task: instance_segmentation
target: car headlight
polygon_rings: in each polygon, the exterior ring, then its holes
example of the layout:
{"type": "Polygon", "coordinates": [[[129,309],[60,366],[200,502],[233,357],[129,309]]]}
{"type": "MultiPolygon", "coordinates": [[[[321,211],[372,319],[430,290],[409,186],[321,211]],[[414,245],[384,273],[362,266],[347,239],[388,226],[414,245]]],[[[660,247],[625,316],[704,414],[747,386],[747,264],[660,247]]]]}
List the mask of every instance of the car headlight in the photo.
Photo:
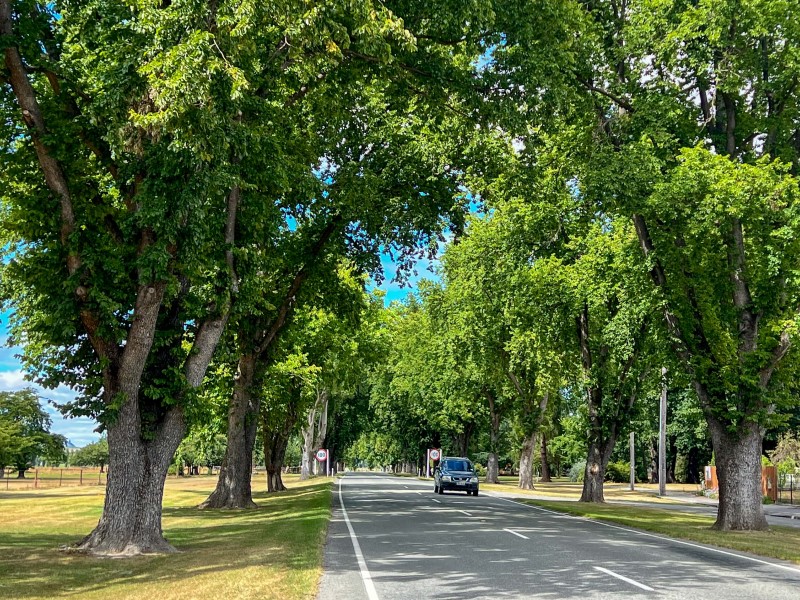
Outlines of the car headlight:
{"type": "Polygon", "coordinates": [[[469,483],[478,483],[478,477],[471,477],[469,481],[471,482],[469,483]]]}
{"type": "Polygon", "coordinates": [[[443,475],[441,479],[443,480],[441,481],[447,481],[447,482],[451,481],[451,476],[447,475],[443,475]]]}

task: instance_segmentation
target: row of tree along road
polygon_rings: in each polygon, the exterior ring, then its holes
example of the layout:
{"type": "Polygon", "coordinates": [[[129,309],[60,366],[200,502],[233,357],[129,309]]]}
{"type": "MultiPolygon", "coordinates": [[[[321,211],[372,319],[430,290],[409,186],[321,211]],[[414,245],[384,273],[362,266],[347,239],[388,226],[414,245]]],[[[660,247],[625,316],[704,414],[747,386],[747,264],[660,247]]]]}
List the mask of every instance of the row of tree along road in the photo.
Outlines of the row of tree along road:
{"type": "MultiPolygon", "coordinates": [[[[798,28],[785,4],[750,0],[691,6],[643,1],[597,5],[577,1],[532,3],[519,0],[294,3],[253,1],[143,6],[0,0],[3,64],[0,70],[2,300],[11,317],[9,342],[23,347],[23,366],[42,386],[70,385],[79,395],[63,411],[96,418],[108,436],[110,472],[102,519],[76,548],[105,555],[173,551],[161,532],[161,502],[166,472],[188,431],[212,443],[220,430],[228,437],[218,485],[203,507],[252,507],[250,472],[259,423],[275,490],[289,438],[302,426],[305,452],[315,451],[331,426],[398,397],[451,397],[450,419],[462,419],[481,397],[491,418],[492,446],[510,416],[524,439],[520,471],[526,472],[553,399],[568,392],[584,399],[588,448],[584,500],[602,500],[603,471],[638,402],[660,385],[660,366],[669,367],[670,386],[693,395],[711,434],[720,484],[720,529],[765,529],[758,478],[763,435],[796,405],[796,335],[800,294],[800,219],[798,215],[798,28]],[[422,307],[375,319],[381,326],[363,331],[363,319],[380,301],[363,294],[367,274],[380,279],[382,252],[394,256],[401,281],[418,257],[434,254],[447,238],[443,281],[423,291],[422,307]],[[360,360],[394,336],[389,366],[372,368],[367,390],[360,360]],[[421,389],[414,375],[437,370],[421,389]]],[[[424,415],[411,407],[387,424],[408,432],[424,415]]],[[[336,459],[352,441],[351,430],[338,443],[324,442],[336,459]]]]}

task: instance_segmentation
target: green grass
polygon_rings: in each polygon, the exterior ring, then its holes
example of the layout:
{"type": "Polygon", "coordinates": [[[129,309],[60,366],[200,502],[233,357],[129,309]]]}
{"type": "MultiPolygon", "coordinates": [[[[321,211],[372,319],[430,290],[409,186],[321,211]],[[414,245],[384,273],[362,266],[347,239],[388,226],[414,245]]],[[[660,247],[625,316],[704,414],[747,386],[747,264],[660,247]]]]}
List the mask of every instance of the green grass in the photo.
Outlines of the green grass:
{"type": "Polygon", "coordinates": [[[289,491],[271,495],[261,492],[253,495],[260,508],[250,511],[198,510],[194,507],[214,489],[216,477],[198,477],[168,480],[165,493],[163,526],[166,538],[180,550],[179,554],[118,559],[101,559],[61,552],[58,547],[76,542],[93,528],[101,514],[104,488],[98,486],[0,492],[0,598],[37,599],[71,597],[94,599],[154,598],[158,600],[268,598],[284,599],[311,598],[315,596],[322,565],[322,548],[330,515],[331,481],[313,480],[301,483],[296,476],[286,476],[289,491]]]}
{"type": "Polygon", "coordinates": [[[800,564],[800,528],[775,526],[766,532],[722,532],[709,529],[715,520],[711,517],[675,510],[668,510],[657,508],[624,506],[607,504],[593,504],[567,501],[563,502],[532,500],[526,500],[522,502],[561,512],[614,523],[667,536],[750,553],[766,557],[781,559],[800,564]]]}

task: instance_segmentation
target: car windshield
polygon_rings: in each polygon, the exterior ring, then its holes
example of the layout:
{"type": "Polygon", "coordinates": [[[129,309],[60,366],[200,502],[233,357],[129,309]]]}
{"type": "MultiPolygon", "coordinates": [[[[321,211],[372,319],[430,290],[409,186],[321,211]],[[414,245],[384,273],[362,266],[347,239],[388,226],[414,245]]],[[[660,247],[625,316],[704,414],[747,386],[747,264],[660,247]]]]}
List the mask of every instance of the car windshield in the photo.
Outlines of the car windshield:
{"type": "Polygon", "coordinates": [[[472,471],[471,465],[468,461],[464,460],[446,460],[444,466],[445,469],[453,471],[472,471]]]}

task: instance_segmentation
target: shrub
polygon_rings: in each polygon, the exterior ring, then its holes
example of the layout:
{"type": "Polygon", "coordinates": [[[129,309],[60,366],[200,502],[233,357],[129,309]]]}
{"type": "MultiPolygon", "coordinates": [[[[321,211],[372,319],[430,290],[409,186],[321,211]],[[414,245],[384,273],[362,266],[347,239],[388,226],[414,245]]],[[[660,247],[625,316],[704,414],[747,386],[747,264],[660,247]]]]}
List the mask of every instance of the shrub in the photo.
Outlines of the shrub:
{"type": "Polygon", "coordinates": [[[570,481],[575,482],[583,482],[585,473],[586,465],[586,461],[581,461],[574,463],[570,469],[568,474],[570,481]]]}
{"type": "Polygon", "coordinates": [[[485,477],[488,469],[481,464],[479,463],[474,463],[474,467],[476,472],[479,477],[485,477]]]}
{"type": "Polygon", "coordinates": [[[605,480],[618,483],[624,483],[630,480],[630,462],[616,461],[618,462],[609,462],[605,474],[605,480]]]}

